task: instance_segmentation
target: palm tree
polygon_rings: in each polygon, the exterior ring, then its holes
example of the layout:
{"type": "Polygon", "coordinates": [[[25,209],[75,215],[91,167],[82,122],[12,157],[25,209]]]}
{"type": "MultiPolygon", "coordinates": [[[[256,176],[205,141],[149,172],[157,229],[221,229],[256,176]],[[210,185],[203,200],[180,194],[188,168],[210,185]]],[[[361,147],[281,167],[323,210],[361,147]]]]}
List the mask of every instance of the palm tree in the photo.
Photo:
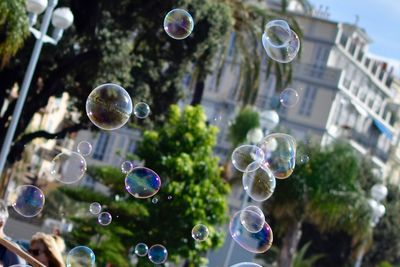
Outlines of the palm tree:
{"type": "Polygon", "coordinates": [[[23,43],[29,32],[28,23],[28,19],[26,13],[25,4],[25,0],[2,0],[0,3],[0,66],[4,66],[8,62],[10,58],[16,54],[18,50],[22,47],[23,43]]]}
{"type": "Polygon", "coordinates": [[[301,237],[302,222],[308,222],[316,225],[321,232],[336,231],[343,231],[353,237],[353,244],[358,244],[367,237],[371,238],[370,215],[369,207],[366,202],[366,195],[358,181],[360,170],[358,159],[348,144],[338,143],[322,149],[318,146],[306,148],[310,161],[306,164],[298,166],[292,176],[287,179],[278,181],[276,189],[271,199],[265,203],[265,207],[276,221],[278,229],[275,229],[277,233],[281,233],[282,241],[278,262],[280,267],[288,267],[292,266],[295,253],[301,237]]]}
{"type": "MultiPolygon", "coordinates": [[[[226,61],[227,49],[233,39],[233,49],[238,52],[234,53],[233,64],[239,64],[240,70],[239,81],[237,85],[238,91],[238,98],[242,103],[243,106],[254,103],[257,95],[260,75],[261,61],[265,58],[260,43],[261,35],[264,26],[267,21],[278,18],[285,18],[286,14],[287,0],[281,0],[282,6],[281,10],[277,10],[267,9],[253,3],[255,1],[229,0],[217,0],[228,6],[232,15],[233,21],[227,35],[223,37],[224,41],[219,50],[213,50],[221,53],[217,63],[217,67],[220,75],[226,61]]],[[[292,68],[290,64],[281,64],[266,57],[267,65],[266,76],[268,77],[273,70],[277,78],[276,87],[280,88],[290,82],[292,77],[292,68]]],[[[204,89],[204,82],[208,73],[213,69],[210,64],[197,64],[197,69],[196,82],[194,88],[194,92],[191,104],[196,105],[201,103],[204,89]]],[[[293,18],[287,18],[290,25],[297,33],[301,33],[299,26],[293,18]]],[[[214,57],[214,53],[206,52],[201,59],[209,61],[214,57]]],[[[299,0],[305,10],[310,10],[310,5],[307,0],[299,0]]]]}

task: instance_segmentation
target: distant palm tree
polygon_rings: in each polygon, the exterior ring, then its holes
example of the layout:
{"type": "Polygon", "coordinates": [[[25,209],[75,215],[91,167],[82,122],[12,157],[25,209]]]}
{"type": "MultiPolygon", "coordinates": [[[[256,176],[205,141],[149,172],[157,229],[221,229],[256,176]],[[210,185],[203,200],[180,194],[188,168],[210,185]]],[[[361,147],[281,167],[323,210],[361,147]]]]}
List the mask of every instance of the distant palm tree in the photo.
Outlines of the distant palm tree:
{"type": "MultiPolygon", "coordinates": [[[[238,91],[238,98],[242,103],[243,106],[254,103],[256,98],[259,84],[261,63],[264,51],[261,47],[261,39],[263,28],[267,21],[275,19],[288,17],[286,15],[287,0],[281,0],[282,5],[281,10],[274,10],[265,8],[253,1],[245,0],[216,0],[228,6],[232,15],[233,21],[229,32],[230,34],[224,38],[225,40],[219,52],[221,52],[217,68],[221,71],[226,62],[227,49],[233,39],[233,43],[234,55],[232,64],[239,64],[240,68],[239,81],[237,85],[238,91]]],[[[292,78],[292,68],[290,64],[282,64],[267,58],[267,66],[266,75],[269,76],[272,70],[276,76],[276,86],[279,88],[289,83],[292,78]]],[[[197,68],[196,82],[194,88],[194,92],[191,104],[193,105],[200,104],[202,99],[206,77],[210,70],[210,66],[203,64],[202,65],[200,59],[197,68]]],[[[300,29],[294,18],[287,18],[288,22],[295,31],[300,34],[300,29]]],[[[307,0],[298,0],[305,10],[310,10],[311,7],[307,0]]],[[[213,58],[215,54],[204,54],[202,59],[213,58]]]]}

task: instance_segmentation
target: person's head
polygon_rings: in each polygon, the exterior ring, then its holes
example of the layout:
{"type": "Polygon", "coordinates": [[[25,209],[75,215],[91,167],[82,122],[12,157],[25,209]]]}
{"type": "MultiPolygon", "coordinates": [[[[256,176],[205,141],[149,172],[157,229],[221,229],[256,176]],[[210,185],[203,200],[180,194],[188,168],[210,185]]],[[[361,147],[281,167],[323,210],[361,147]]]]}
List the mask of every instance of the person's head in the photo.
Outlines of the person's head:
{"type": "Polygon", "coordinates": [[[6,204],[5,201],[0,199],[0,232],[3,229],[9,216],[8,209],[6,204]]]}
{"type": "Polygon", "coordinates": [[[55,239],[50,235],[43,233],[36,233],[32,238],[30,242],[30,246],[29,253],[35,258],[47,267],[65,267],[59,247],[55,239]]]}

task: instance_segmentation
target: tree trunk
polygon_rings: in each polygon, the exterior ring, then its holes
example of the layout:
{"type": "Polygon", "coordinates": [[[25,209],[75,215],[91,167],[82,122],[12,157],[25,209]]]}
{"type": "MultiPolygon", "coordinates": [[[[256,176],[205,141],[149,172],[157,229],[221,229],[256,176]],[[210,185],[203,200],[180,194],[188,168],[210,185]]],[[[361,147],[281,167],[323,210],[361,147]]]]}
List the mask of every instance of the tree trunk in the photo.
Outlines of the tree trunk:
{"type": "Polygon", "coordinates": [[[283,238],[283,242],[281,250],[280,250],[278,266],[281,267],[292,267],[292,263],[294,256],[295,252],[296,254],[298,244],[300,240],[302,233],[301,229],[302,227],[302,220],[299,221],[294,223],[293,223],[286,233],[283,238]]]}
{"type": "Polygon", "coordinates": [[[197,79],[193,96],[191,103],[192,106],[199,105],[201,104],[202,99],[204,91],[205,81],[204,83],[205,77],[205,75],[199,75],[198,79],[197,79]]]}

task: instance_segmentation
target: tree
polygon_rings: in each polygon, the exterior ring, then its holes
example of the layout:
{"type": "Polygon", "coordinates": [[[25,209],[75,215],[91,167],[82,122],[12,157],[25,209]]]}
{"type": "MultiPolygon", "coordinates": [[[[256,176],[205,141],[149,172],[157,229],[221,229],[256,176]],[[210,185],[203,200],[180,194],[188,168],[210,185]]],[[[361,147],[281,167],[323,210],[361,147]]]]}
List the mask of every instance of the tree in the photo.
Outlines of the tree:
{"type": "Polygon", "coordinates": [[[253,109],[249,107],[246,107],[239,112],[234,121],[229,128],[229,138],[234,148],[245,141],[248,133],[252,129],[259,127],[260,123],[259,120],[259,116],[258,112],[253,109]]]}
{"type": "MultiPolygon", "coordinates": [[[[71,198],[88,203],[97,201],[105,206],[115,218],[110,226],[104,227],[95,224],[93,218],[75,218],[75,229],[72,233],[72,241],[87,244],[93,248],[100,263],[110,262],[119,266],[127,266],[127,256],[129,248],[140,242],[144,242],[149,245],[156,244],[163,244],[169,251],[169,260],[174,261],[186,259],[190,262],[190,266],[201,266],[206,261],[202,256],[207,250],[221,245],[224,234],[216,229],[226,221],[227,208],[226,197],[229,191],[229,187],[221,178],[221,170],[218,166],[218,158],[213,156],[212,148],[215,144],[217,129],[213,126],[207,126],[205,115],[201,107],[187,107],[181,112],[177,106],[172,106],[168,113],[164,126],[159,128],[155,131],[148,131],[144,132],[142,141],[138,144],[136,154],[145,162],[145,166],[150,168],[159,174],[162,180],[162,187],[156,196],[159,200],[157,204],[153,204],[149,199],[141,200],[134,198],[124,190],[123,176],[117,168],[111,167],[101,167],[90,170],[91,177],[107,186],[109,190],[108,194],[96,192],[86,188],[63,189],[71,198]],[[198,223],[206,224],[210,231],[210,237],[205,241],[197,244],[191,237],[191,228],[198,223]],[[97,240],[90,239],[97,234],[97,240]],[[168,195],[173,198],[168,201],[168,195]]],[[[147,259],[139,258],[139,266],[151,266],[147,259]]]]}
{"type": "MultiPolygon", "coordinates": [[[[151,107],[153,121],[162,122],[164,115],[170,104],[175,103],[181,96],[182,77],[187,70],[191,62],[200,60],[200,55],[210,47],[209,38],[216,44],[219,36],[224,36],[230,18],[224,5],[211,0],[179,1],[179,5],[189,10],[193,15],[196,22],[196,29],[188,39],[178,41],[168,37],[162,27],[163,16],[176,5],[176,1],[132,1],[124,0],[115,5],[114,1],[107,0],[95,1],[64,0],[59,4],[71,7],[75,20],[74,25],[65,32],[64,36],[57,46],[48,46],[43,49],[17,130],[8,160],[9,165],[18,160],[25,145],[35,138],[55,138],[90,126],[85,111],[85,101],[91,90],[98,85],[105,82],[119,83],[128,90],[134,101],[145,100],[151,107]],[[45,131],[26,133],[26,128],[35,113],[45,106],[50,96],[57,96],[67,91],[71,97],[71,110],[81,114],[79,123],[68,117],[57,133],[49,133],[45,131]]],[[[2,87],[0,95],[0,107],[9,102],[5,111],[0,118],[0,126],[3,130],[0,136],[0,141],[4,138],[10,117],[17,101],[9,95],[13,86],[22,82],[25,71],[34,42],[34,38],[29,38],[14,60],[0,72],[0,83],[2,87]]]]}
{"type": "Polygon", "coordinates": [[[26,37],[28,36],[29,30],[28,20],[26,15],[25,0],[5,0],[0,2],[0,62],[1,60],[0,66],[3,67],[9,61],[11,57],[15,55],[22,46],[26,37]]]}
{"type": "Polygon", "coordinates": [[[359,170],[358,159],[351,148],[345,143],[337,143],[324,148],[314,147],[305,148],[306,153],[311,157],[307,164],[297,166],[291,177],[277,182],[277,187],[270,201],[265,202],[268,213],[272,215],[276,224],[275,231],[280,242],[279,266],[286,267],[291,266],[302,232],[302,227],[306,222],[315,225],[321,233],[336,232],[342,231],[352,237],[354,244],[358,244],[372,233],[369,223],[370,217],[370,211],[366,201],[366,195],[359,183],[359,170]]]}

